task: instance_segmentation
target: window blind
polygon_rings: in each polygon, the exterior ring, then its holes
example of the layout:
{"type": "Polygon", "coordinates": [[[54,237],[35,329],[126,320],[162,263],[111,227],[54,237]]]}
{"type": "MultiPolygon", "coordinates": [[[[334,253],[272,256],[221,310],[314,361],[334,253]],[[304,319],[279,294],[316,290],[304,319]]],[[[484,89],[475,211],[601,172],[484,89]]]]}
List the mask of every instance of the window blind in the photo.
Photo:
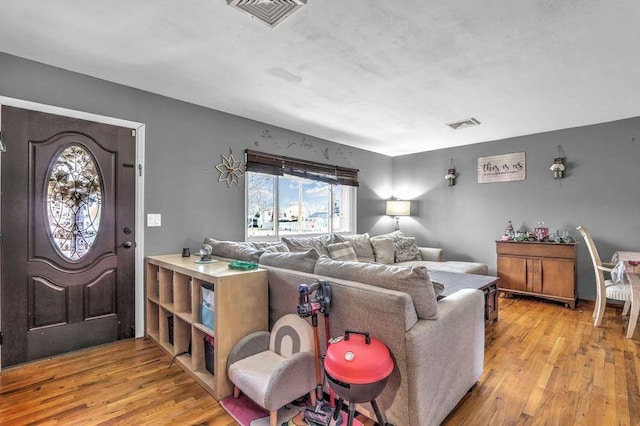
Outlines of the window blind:
{"type": "Polygon", "coordinates": [[[305,160],[296,159],[288,157],[255,151],[246,149],[245,152],[245,162],[247,171],[262,173],[281,176],[284,175],[290,175],[331,184],[354,186],[359,186],[358,177],[359,169],[348,168],[305,160]]]}

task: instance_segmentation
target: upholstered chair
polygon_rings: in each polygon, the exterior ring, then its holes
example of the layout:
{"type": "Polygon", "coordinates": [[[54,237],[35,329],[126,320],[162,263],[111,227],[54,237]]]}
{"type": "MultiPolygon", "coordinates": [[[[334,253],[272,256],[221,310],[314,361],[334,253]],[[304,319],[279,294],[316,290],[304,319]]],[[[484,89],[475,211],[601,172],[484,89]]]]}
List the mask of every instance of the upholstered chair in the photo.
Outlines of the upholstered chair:
{"type": "Polygon", "coordinates": [[[277,426],[277,409],[309,393],[312,405],[315,405],[315,350],[313,329],[309,323],[295,314],[286,314],[278,320],[270,333],[265,331],[252,333],[240,340],[230,352],[227,363],[229,378],[234,385],[234,397],[238,398],[242,392],[257,404],[270,412],[270,426],[277,426]]]}

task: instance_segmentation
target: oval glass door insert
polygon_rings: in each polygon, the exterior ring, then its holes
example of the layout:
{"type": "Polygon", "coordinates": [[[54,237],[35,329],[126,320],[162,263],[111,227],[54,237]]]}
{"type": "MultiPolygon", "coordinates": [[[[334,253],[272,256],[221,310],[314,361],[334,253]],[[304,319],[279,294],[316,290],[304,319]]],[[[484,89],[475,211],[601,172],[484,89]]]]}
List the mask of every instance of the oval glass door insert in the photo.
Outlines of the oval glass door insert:
{"type": "Polygon", "coordinates": [[[79,145],[71,145],[64,150],[53,162],[46,195],[48,221],[51,238],[59,253],[66,259],[72,261],[80,260],[89,252],[97,237],[100,225],[102,198],[102,180],[95,162],[91,154],[79,145]]]}

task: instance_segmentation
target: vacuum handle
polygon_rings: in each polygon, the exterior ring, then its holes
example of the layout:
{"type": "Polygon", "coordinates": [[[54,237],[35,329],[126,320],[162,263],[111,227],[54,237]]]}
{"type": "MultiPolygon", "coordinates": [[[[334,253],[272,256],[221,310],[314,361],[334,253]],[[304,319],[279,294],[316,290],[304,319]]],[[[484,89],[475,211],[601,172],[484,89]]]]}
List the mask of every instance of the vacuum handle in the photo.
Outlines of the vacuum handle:
{"type": "Polygon", "coordinates": [[[355,334],[359,334],[365,336],[365,344],[369,344],[371,343],[371,339],[369,333],[370,332],[364,332],[353,330],[345,330],[345,335],[344,340],[349,340],[349,339],[351,333],[355,334]]]}

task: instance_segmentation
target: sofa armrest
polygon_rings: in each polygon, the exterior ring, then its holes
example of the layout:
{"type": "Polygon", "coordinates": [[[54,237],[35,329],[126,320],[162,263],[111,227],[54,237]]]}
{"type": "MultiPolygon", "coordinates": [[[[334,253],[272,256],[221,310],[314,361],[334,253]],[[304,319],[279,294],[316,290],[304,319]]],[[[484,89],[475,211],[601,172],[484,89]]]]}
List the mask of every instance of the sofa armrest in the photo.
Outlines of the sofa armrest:
{"type": "Polygon", "coordinates": [[[407,333],[407,358],[408,370],[412,372],[408,377],[408,391],[410,395],[431,402],[422,405],[424,410],[416,410],[413,424],[440,424],[467,392],[477,381],[483,373],[485,328],[484,319],[484,296],[482,291],[473,289],[461,289],[438,302],[438,317],[437,321],[419,320],[407,333]]]}
{"type": "Polygon", "coordinates": [[[444,260],[443,248],[418,247],[422,260],[430,261],[443,262],[444,260]]]}

